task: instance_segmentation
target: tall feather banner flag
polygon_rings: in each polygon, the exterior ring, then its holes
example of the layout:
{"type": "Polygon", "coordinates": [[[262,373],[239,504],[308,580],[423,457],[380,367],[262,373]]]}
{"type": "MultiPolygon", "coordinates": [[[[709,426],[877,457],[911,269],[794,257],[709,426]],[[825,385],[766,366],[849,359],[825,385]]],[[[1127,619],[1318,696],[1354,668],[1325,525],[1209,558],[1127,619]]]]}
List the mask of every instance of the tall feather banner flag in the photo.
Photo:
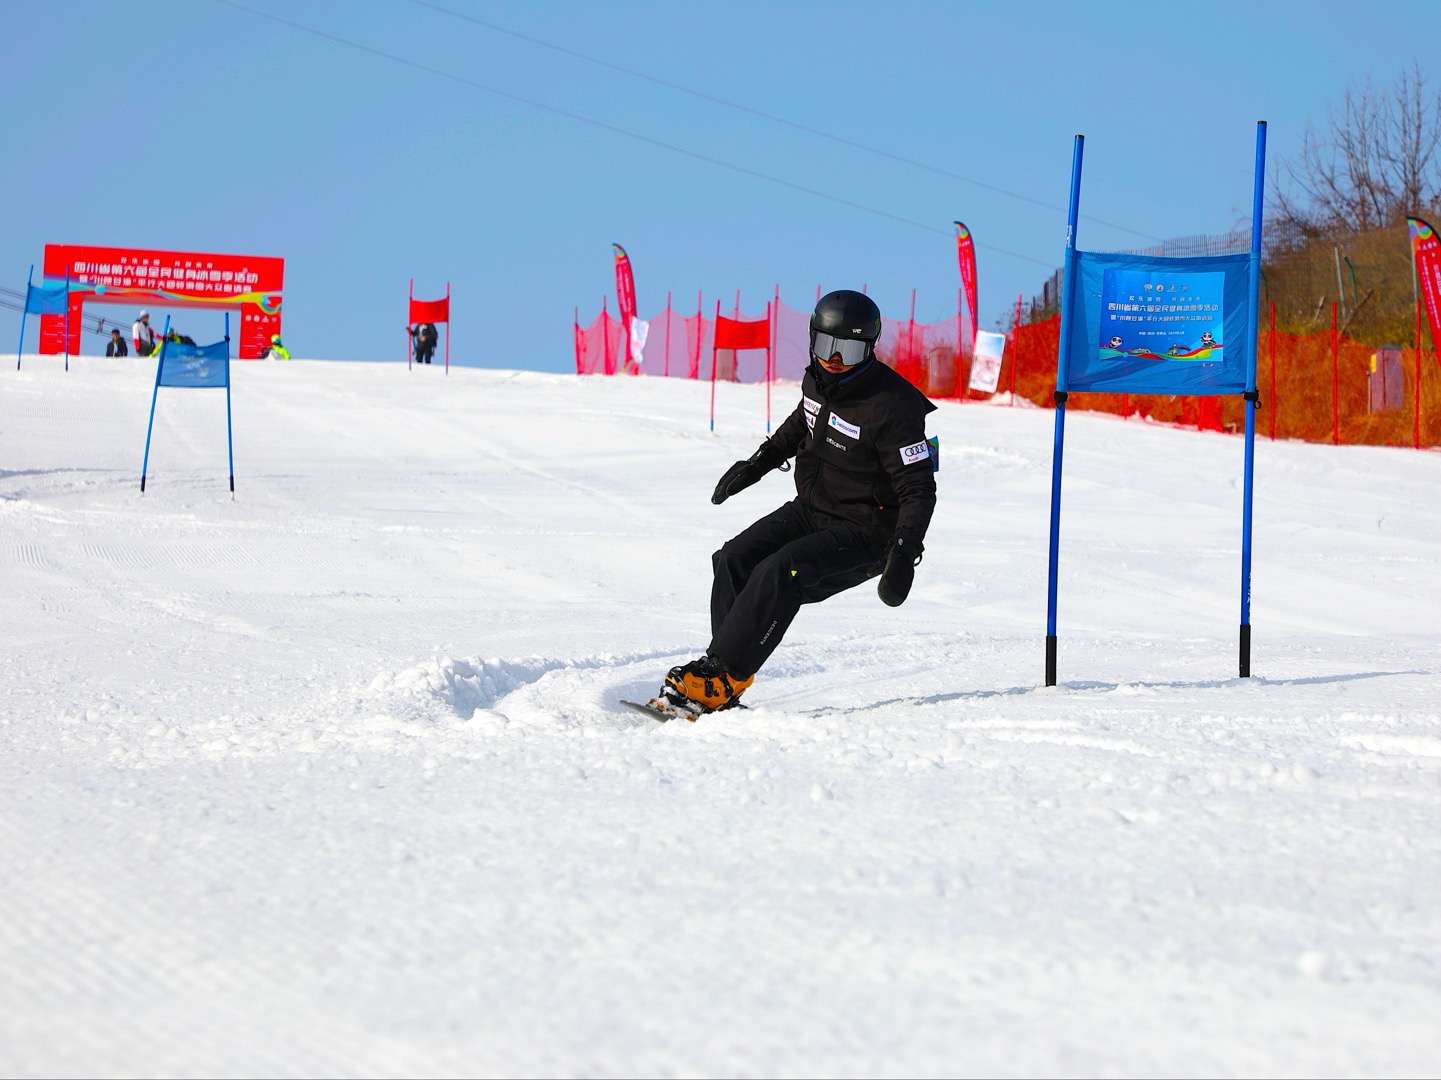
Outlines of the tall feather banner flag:
{"type": "Polygon", "coordinates": [[[970,317],[972,332],[971,341],[975,341],[978,327],[977,306],[977,277],[974,244],[968,228],[958,220],[955,224],[957,231],[957,249],[960,273],[970,317]]]}
{"type": "Polygon", "coordinates": [[[621,319],[621,336],[625,352],[625,361],[622,370],[628,373],[632,372],[638,359],[633,357],[632,324],[636,316],[636,301],[633,274],[629,257],[621,245],[613,244],[614,251],[618,306],[621,319]]]}
{"type": "Polygon", "coordinates": [[[1427,222],[1417,217],[1407,217],[1415,269],[1429,324],[1433,348],[1441,348],[1441,239],[1427,222]]]}

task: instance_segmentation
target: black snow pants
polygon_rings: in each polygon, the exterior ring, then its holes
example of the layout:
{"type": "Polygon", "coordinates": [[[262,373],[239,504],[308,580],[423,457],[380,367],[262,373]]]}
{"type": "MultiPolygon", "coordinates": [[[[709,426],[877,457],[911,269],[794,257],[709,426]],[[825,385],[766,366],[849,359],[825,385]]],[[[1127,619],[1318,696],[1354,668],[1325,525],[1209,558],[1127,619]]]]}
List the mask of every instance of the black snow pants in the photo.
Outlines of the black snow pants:
{"type": "Polygon", "coordinates": [[[816,512],[797,499],[777,509],[727,542],[713,556],[714,579],[711,603],[712,640],[707,653],[722,660],[733,677],[746,678],[755,674],[777,647],[802,604],[817,603],[880,574],[888,540],[851,523],[816,512]]]}

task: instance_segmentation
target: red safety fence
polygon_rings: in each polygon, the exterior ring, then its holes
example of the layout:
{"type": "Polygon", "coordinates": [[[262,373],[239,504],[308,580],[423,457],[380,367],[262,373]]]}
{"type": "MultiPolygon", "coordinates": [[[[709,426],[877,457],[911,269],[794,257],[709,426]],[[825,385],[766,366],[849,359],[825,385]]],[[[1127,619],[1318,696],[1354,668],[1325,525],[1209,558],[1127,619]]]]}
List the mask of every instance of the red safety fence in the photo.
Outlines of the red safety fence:
{"type": "MultiPolygon", "coordinates": [[[[968,372],[973,345],[968,321],[957,315],[933,325],[885,318],[877,350],[881,358],[936,398],[958,396],[965,388],[959,372],[968,372]]],[[[716,320],[701,313],[686,316],[670,307],[650,320],[641,362],[631,374],[671,377],[710,379],[716,320]]],[[[777,298],[771,306],[776,380],[799,382],[809,361],[809,310],[799,312],[777,298]]],[[[575,326],[576,365],[578,374],[618,374],[624,363],[621,320],[606,309],[587,327],[575,326]]],[[[732,355],[722,345],[716,377],[724,381],[759,382],[766,379],[765,356],[741,351],[732,355]]],[[[737,310],[722,316],[728,321],[751,322],[766,320],[765,308],[751,316],[737,310]]]]}
{"type": "MultiPolygon", "coordinates": [[[[1275,330],[1273,317],[1259,334],[1257,434],[1264,437],[1350,444],[1441,447],[1441,365],[1436,352],[1411,347],[1387,349],[1355,342],[1333,329],[1311,334],[1291,334],[1275,330]]],[[[966,399],[973,345],[968,322],[959,315],[935,324],[885,319],[877,355],[933,399],[966,399]]],[[[1244,400],[1237,395],[1209,397],[1072,393],[1067,407],[1209,430],[1244,431],[1244,400]]],[[[634,374],[710,380],[715,321],[698,314],[685,316],[669,309],[651,321],[642,361],[634,374]]],[[[1046,408],[1053,404],[1059,336],[1059,315],[1012,329],[1007,338],[998,391],[1046,408]]],[[[575,327],[577,372],[583,374],[615,374],[624,357],[619,319],[604,311],[588,328],[575,327]]],[[[775,379],[798,383],[809,360],[809,314],[775,301],[775,379]]],[[[721,351],[718,380],[762,383],[766,378],[764,353],[721,351]]]]}

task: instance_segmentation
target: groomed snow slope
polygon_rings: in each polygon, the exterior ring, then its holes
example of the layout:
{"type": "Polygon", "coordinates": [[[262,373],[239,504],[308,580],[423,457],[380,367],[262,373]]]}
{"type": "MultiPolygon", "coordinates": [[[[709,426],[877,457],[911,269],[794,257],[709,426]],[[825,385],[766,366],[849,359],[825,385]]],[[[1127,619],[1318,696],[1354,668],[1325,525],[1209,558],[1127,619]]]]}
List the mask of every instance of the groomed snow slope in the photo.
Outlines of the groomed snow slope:
{"type": "MultiPolygon", "coordinates": [[[[29,357],[0,379],[0,1071],[10,1075],[743,1074],[1273,1075],[1434,1074],[1441,1051],[1441,454],[1262,442],[1257,446],[1254,679],[1236,679],[1242,441],[1075,413],[1069,420],[1062,552],[1060,688],[1041,688],[1052,414],[1038,410],[944,403],[930,420],[943,445],[940,503],[911,601],[891,611],[866,586],[804,612],[738,712],[660,726],[613,704],[653,692],[666,668],[705,647],[710,552],[790,492],[780,473],[717,509],[708,502],[716,477],[764,436],[764,389],[722,385],[715,436],[706,431],[708,385],[357,363],[236,364],[234,394],[236,499],[227,493],[222,390],[161,391],[146,494],[137,489],[154,368],[146,362],[29,357]]],[[[776,388],[776,420],[795,402],[795,388],[776,388]]]]}

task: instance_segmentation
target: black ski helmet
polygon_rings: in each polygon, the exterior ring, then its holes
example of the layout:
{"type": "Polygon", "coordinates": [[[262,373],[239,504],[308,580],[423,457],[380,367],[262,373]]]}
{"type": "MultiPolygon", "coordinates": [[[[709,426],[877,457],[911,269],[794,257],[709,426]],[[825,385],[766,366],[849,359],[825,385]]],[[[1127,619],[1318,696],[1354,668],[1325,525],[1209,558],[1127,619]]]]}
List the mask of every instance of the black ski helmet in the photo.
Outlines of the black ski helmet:
{"type": "Polygon", "coordinates": [[[858,339],[874,344],[880,336],[882,327],[880,310],[873,300],[863,293],[851,290],[838,290],[826,294],[817,302],[810,324],[810,330],[849,339],[858,339]]]}

